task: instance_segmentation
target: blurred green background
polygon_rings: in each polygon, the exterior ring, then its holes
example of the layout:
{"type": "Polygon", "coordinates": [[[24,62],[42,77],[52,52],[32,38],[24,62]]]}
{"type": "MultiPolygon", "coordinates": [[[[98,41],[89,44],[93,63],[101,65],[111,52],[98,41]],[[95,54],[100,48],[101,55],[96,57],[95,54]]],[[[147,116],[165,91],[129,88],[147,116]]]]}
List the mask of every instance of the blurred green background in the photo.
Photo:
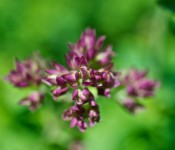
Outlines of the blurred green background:
{"type": "Polygon", "coordinates": [[[75,42],[86,27],[92,27],[96,29],[98,35],[107,34],[107,39],[106,43],[111,43],[118,55],[114,58],[114,62],[116,69],[128,68],[134,66],[143,69],[145,68],[150,70],[150,77],[155,78],[161,81],[161,86],[155,98],[147,100],[145,103],[147,109],[143,112],[134,116],[123,110],[116,102],[114,96],[110,100],[100,97],[98,101],[100,106],[102,119],[101,123],[97,124],[94,128],[88,129],[86,133],[81,133],[76,129],[69,129],[69,122],[64,122],[61,118],[61,113],[67,105],[63,102],[58,102],[54,105],[50,96],[48,96],[44,106],[32,114],[27,108],[18,106],[19,100],[25,96],[28,91],[15,88],[11,85],[0,79],[0,150],[68,150],[77,141],[81,141],[85,150],[175,150],[175,98],[174,94],[175,86],[175,4],[174,0],[161,0],[158,2],[154,0],[91,0],[87,1],[77,0],[15,0],[0,0],[0,75],[1,79],[13,68],[15,55],[20,59],[24,59],[30,56],[34,50],[39,50],[42,56],[50,60],[54,60],[65,65],[64,55],[68,51],[67,42],[75,42]]]}

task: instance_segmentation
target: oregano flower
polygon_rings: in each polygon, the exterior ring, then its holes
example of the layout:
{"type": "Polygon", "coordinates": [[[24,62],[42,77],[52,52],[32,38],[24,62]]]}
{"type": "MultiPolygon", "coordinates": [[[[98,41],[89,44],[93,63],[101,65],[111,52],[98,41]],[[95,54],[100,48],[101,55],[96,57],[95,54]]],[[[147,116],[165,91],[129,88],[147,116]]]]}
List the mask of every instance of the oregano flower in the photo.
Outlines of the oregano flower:
{"type": "Polygon", "coordinates": [[[140,103],[140,99],[154,96],[155,92],[160,83],[147,77],[148,71],[140,71],[136,69],[131,69],[128,73],[124,74],[120,71],[115,71],[113,66],[112,59],[115,55],[111,45],[104,46],[105,36],[103,35],[97,38],[95,29],[87,28],[82,34],[79,40],[75,44],[69,43],[69,50],[65,57],[65,59],[67,66],[63,66],[56,62],[52,62],[52,67],[48,67],[48,65],[43,65],[43,61],[38,56],[37,59],[30,58],[23,61],[16,60],[16,68],[10,72],[6,79],[7,80],[16,87],[21,88],[34,87],[34,92],[32,92],[21,101],[19,105],[28,106],[31,111],[36,110],[42,104],[46,93],[51,91],[53,99],[56,100],[61,96],[70,93],[72,94],[70,99],[71,105],[63,112],[62,117],[64,121],[70,121],[70,128],[76,127],[83,132],[89,127],[95,126],[101,120],[100,109],[97,99],[98,96],[103,96],[107,98],[111,98],[111,90],[118,92],[118,89],[126,92],[121,105],[131,112],[133,113],[145,107],[140,103]],[[50,91],[46,88],[42,88],[40,87],[47,85],[51,88],[50,91]]]}

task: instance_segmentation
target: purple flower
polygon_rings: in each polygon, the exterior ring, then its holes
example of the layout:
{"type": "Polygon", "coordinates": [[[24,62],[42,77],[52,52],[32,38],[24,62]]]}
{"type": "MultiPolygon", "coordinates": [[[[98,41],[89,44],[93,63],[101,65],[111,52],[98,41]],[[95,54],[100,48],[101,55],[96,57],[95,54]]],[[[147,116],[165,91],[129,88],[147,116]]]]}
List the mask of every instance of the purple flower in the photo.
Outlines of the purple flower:
{"type": "Polygon", "coordinates": [[[155,91],[159,84],[157,81],[151,80],[146,77],[147,75],[147,71],[139,71],[135,69],[131,69],[133,70],[130,70],[128,74],[124,77],[123,83],[124,87],[125,85],[127,89],[127,93],[129,96],[138,97],[149,97],[154,95],[155,91]]]}
{"type": "Polygon", "coordinates": [[[87,60],[88,61],[89,61],[93,58],[94,58],[97,52],[102,46],[105,39],[105,36],[103,36],[99,37],[96,41],[96,31],[92,29],[89,28],[85,30],[86,31],[82,33],[80,40],[78,40],[76,44],[69,44],[70,51],[72,51],[76,53],[78,57],[80,57],[84,56],[87,60]]]}
{"type": "Polygon", "coordinates": [[[83,85],[85,86],[89,86],[96,87],[98,91],[98,94],[101,95],[105,96],[109,98],[110,97],[110,93],[111,89],[116,87],[119,86],[118,73],[115,73],[109,70],[99,70],[89,69],[89,71],[87,71],[87,73],[89,76],[90,77],[83,78],[83,85]]]}
{"type": "Polygon", "coordinates": [[[66,110],[63,114],[63,119],[65,120],[69,120],[71,121],[70,126],[71,128],[77,126],[80,130],[80,131],[84,132],[88,126],[88,123],[90,127],[93,127],[96,123],[100,121],[100,115],[99,108],[98,104],[95,101],[94,97],[90,91],[86,88],[82,90],[82,91],[77,89],[73,92],[72,97],[72,98],[76,103],[76,105],[71,107],[70,109],[66,110]]]}
{"type": "Polygon", "coordinates": [[[66,56],[66,60],[67,64],[70,69],[78,69],[82,66],[87,66],[88,62],[87,64],[87,59],[83,56],[78,56],[78,54],[76,52],[72,51],[70,51],[66,56]]]}
{"type": "Polygon", "coordinates": [[[155,89],[156,89],[159,84],[160,83],[151,80],[145,79],[144,79],[140,81],[139,86],[138,84],[140,91],[141,89],[140,95],[143,97],[147,97],[154,96],[155,89]]]}
{"type": "Polygon", "coordinates": [[[103,70],[97,71],[95,70],[91,70],[90,75],[90,79],[88,83],[88,81],[84,81],[85,86],[86,85],[88,84],[92,86],[97,87],[98,93],[100,95],[106,96],[108,98],[110,97],[110,93],[111,89],[116,87],[120,85],[118,78],[118,73],[115,73],[109,70],[103,70]]]}
{"type": "Polygon", "coordinates": [[[31,59],[28,59],[28,60],[20,62],[19,60],[16,60],[16,69],[11,71],[9,75],[5,78],[9,81],[15,86],[21,88],[22,88],[32,85],[39,85],[41,83],[42,77],[42,67],[39,63],[39,62],[36,61],[31,59]]]}
{"type": "Polygon", "coordinates": [[[33,111],[37,109],[41,104],[42,103],[44,98],[44,94],[38,91],[31,93],[28,97],[24,98],[20,103],[20,105],[24,106],[28,106],[31,111],[33,111]]]}
{"type": "MultiPolygon", "coordinates": [[[[88,28],[82,34],[79,40],[74,44],[69,44],[69,50],[65,57],[67,65],[67,68],[61,65],[54,62],[53,64],[53,68],[45,69],[39,59],[30,59],[21,62],[17,60],[16,63],[16,69],[12,70],[10,74],[5,78],[9,81],[15,86],[20,88],[34,85],[39,90],[32,93],[21,101],[19,105],[28,106],[31,111],[35,110],[40,106],[43,101],[45,93],[39,91],[41,83],[45,83],[51,87],[52,94],[54,99],[56,99],[61,96],[69,92],[72,92],[72,100],[73,106],[63,112],[62,116],[65,121],[70,121],[70,128],[76,127],[83,132],[89,127],[93,127],[96,123],[100,122],[100,111],[99,106],[93,94],[97,91],[96,96],[100,95],[109,98],[111,94],[111,90],[117,88],[120,84],[119,78],[120,74],[119,72],[113,70],[112,58],[114,55],[112,48],[112,46],[108,45],[104,47],[103,46],[104,41],[106,37],[104,36],[96,37],[96,30],[88,28]],[[46,74],[43,76],[43,68],[46,74]]],[[[143,97],[149,97],[154,95],[155,91],[159,84],[157,81],[151,80],[147,78],[147,71],[139,71],[135,69],[131,69],[124,77],[121,81],[122,85],[126,90],[127,95],[122,104],[123,106],[131,112],[134,113],[139,109],[143,108],[143,105],[140,104],[138,98],[143,97]]],[[[43,87],[42,90],[46,90],[43,87]]]]}
{"type": "Polygon", "coordinates": [[[44,82],[50,85],[57,85],[57,77],[62,75],[68,73],[68,70],[61,65],[54,62],[53,63],[54,69],[47,69],[46,71],[48,75],[43,79],[44,82]]]}
{"type": "Polygon", "coordinates": [[[110,45],[106,49],[102,50],[102,46],[106,36],[102,36],[96,39],[96,34],[95,30],[91,29],[86,29],[83,33],[78,41],[74,44],[69,44],[69,51],[66,55],[66,60],[68,69],[66,69],[60,65],[56,65],[57,69],[54,64],[55,69],[51,70],[46,70],[47,74],[45,81],[49,83],[54,89],[52,92],[54,99],[66,93],[71,89],[73,90],[72,96],[72,100],[75,102],[75,106],[73,106],[69,109],[64,112],[63,115],[64,120],[71,120],[71,127],[77,126],[81,131],[85,131],[88,125],[92,127],[95,123],[100,121],[99,108],[98,104],[95,101],[93,94],[89,90],[89,86],[96,88],[98,92],[98,95],[102,95],[109,98],[111,90],[119,86],[119,78],[118,80],[119,73],[113,71],[111,60],[114,54],[110,45]]]}
{"type": "Polygon", "coordinates": [[[72,106],[70,109],[66,110],[63,114],[63,119],[67,121],[70,120],[71,120],[71,122],[70,127],[72,128],[76,126],[80,129],[80,131],[84,132],[86,130],[87,126],[87,124],[84,120],[85,109],[81,107],[77,106],[72,106]]]}
{"type": "Polygon", "coordinates": [[[144,108],[144,104],[143,106],[139,101],[139,98],[142,98],[154,96],[155,91],[156,89],[159,85],[160,84],[156,81],[148,79],[147,76],[148,72],[146,71],[140,71],[135,69],[131,69],[124,77],[121,82],[126,91],[127,95],[127,96],[123,102],[122,103],[123,106],[131,112],[134,113],[139,110],[144,108]]]}
{"type": "Polygon", "coordinates": [[[19,88],[24,88],[29,87],[35,85],[35,88],[38,88],[38,91],[36,91],[32,93],[28,96],[23,99],[20,103],[20,105],[27,106],[28,106],[31,111],[33,111],[39,107],[42,102],[44,98],[44,93],[39,90],[41,84],[42,83],[44,70],[46,66],[45,61],[44,62],[38,54],[39,53],[34,53],[31,58],[23,61],[16,60],[16,68],[10,72],[10,74],[5,78],[9,81],[15,86],[19,88]]]}
{"type": "Polygon", "coordinates": [[[92,93],[87,89],[89,88],[86,88],[82,90],[78,89],[74,90],[74,92],[72,94],[72,100],[76,102],[77,105],[82,105],[88,102],[94,101],[94,97],[92,93]]]}
{"type": "MultiPolygon", "coordinates": [[[[63,88],[66,91],[70,88],[77,89],[75,92],[77,92],[79,87],[84,86],[86,87],[91,86],[96,87],[98,91],[99,95],[103,95],[107,97],[110,97],[110,93],[111,89],[116,87],[119,86],[118,73],[117,73],[112,70],[112,66],[111,59],[114,54],[112,50],[111,46],[108,46],[106,50],[104,52],[100,50],[105,39],[105,38],[106,37],[102,36],[96,40],[96,35],[95,30],[91,29],[86,29],[84,33],[82,35],[80,39],[76,44],[69,44],[69,46],[70,50],[66,56],[66,61],[69,68],[69,70],[66,69],[60,65],[56,65],[60,67],[58,67],[52,70],[45,70],[48,74],[45,80],[52,86],[56,86],[56,93],[53,89],[53,94],[55,98],[67,92],[61,92],[63,88]],[[100,64],[101,67],[98,69],[94,69],[92,65],[100,64]],[[59,94],[54,94],[57,93],[59,94]]],[[[81,102],[79,103],[82,103],[82,99],[81,102]]]]}
{"type": "Polygon", "coordinates": [[[73,69],[77,68],[79,66],[76,61],[77,57],[81,58],[83,57],[84,66],[88,64],[91,67],[102,68],[111,64],[112,57],[114,56],[114,53],[111,46],[107,46],[106,49],[103,50],[102,48],[104,41],[106,37],[105,36],[101,36],[98,38],[96,38],[96,31],[92,29],[88,28],[82,33],[82,34],[79,40],[74,44],[69,44],[69,48],[70,50],[68,54],[66,56],[67,63],[70,68],[73,69]],[[92,62],[94,63],[91,63],[92,62]]]}
{"type": "Polygon", "coordinates": [[[91,127],[93,127],[96,123],[100,121],[100,116],[99,107],[95,102],[94,100],[93,102],[89,103],[87,103],[89,104],[85,106],[83,105],[77,105],[73,106],[69,109],[65,111],[64,111],[63,115],[63,119],[67,121],[71,121],[70,126],[72,128],[76,126],[78,127],[80,131],[84,132],[87,128],[89,123],[90,128],[91,127]]]}
{"type": "Polygon", "coordinates": [[[100,121],[99,108],[100,107],[95,107],[95,108],[90,110],[89,113],[89,119],[88,117],[89,121],[89,126],[92,127],[97,123],[95,122],[99,122],[100,121]]]}
{"type": "Polygon", "coordinates": [[[96,61],[102,65],[107,66],[107,65],[111,64],[112,57],[114,56],[114,52],[112,51],[112,47],[110,46],[108,46],[104,52],[102,52],[98,53],[96,57],[96,61]]]}
{"type": "MultiPolygon", "coordinates": [[[[79,77],[78,72],[74,71],[70,71],[70,72],[61,76],[67,84],[68,84],[74,88],[77,87],[78,83],[78,79],[79,77]]],[[[59,86],[59,82],[57,82],[58,84],[59,86]]]]}
{"type": "Polygon", "coordinates": [[[143,109],[144,107],[140,104],[134,101],[134,99],[130,98],[126,98],[128,99],[124,100],[123,105],[128,111],[132,113],[136,113],[138,111],[143,109]]]}
{"type": "Polygon", "coordinates": [[[60,96],[64,94],[68,91],[68,88],[66,87],[62,87],[60,86],[58,87],[52,91],[52,92],[54,99],[56,99],[60,96]]]}

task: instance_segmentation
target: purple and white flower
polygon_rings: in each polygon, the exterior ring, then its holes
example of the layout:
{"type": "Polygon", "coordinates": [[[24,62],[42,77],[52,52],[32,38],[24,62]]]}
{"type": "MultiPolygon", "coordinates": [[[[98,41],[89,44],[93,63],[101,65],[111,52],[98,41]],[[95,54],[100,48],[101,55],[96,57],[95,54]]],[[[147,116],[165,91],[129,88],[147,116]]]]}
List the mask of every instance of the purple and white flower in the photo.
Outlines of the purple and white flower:
{"type": "Polygon", "coordinates": [[[126,74],[121,82],[125,89],[127,94],[127,97],[122,104],[123,104],[124,107],[129,110],[129,111],[134,113],[138,109],[143,108],[143,106],[140,102],[139,104],[139,98],[143,98],[150,97],[154,96],[155,92],[155,91],[159,85],[159,82],[147,78],[148,71],[140,71],[136,69],[132,69],[127,73],[129,74],[126,74]]]}
{"type": "Polygon", "coordinates": [[[44,98],[44,94],[40,92],[36,91],[32,93],[28,96],[23,99],[22,100],[20,103],[20,105],[24,106],[28,106],[31,111],[33,111],[37,109],[42,103],[44,98]]]}
{"type": "Polygon", "coordinates": [[[127,89],[127,93],[129,96],[138,97],[149,97],[154,96],[155,91],[156,89],[159,85],[160,84],[156,81],[148,79],[147,76],[148,72],[146,71],[140,71],[135,69],[131,69],[133,70],[130,70],[128,74],[124,77],[123,83],[126,87],[127,89]]]}
{"type": "Polygon", "coordinates": [[[69,44],[69,50],[65,58],[67,64],[67,68],[61,65],[53,62],[52,67],[47,69],[41,65],[40,61],[32,59],[30,59],[23,61],[16,60],[16,68],[10,72],[10,74],[5,78],[10,82],[16,87],[23,88],[35,85],[35,88],[39,88],[37,90],[26,97],[20,102],[20,105],[28,106],[31,111],[35,110],[42,104],[46,90],[46,88],[42,88],[41,83],[45,83],[45,84],[50,86],[51,88],[52,95],[55,100],[61,96],[69,92],[72,92],[72,100],[69,101],[74,104],[68,109],[63,112],[63,119],[70,122],[70,128],[77,127],[79,130],[83,132],[89,127],[93,127],[96,123],[100,122],[100,111],[99,106],[95,97],[99,95],[104,96],[110,98],[111,94],[111,90],[117,88],[121,84],[125,91],[127,92],[122,105],[131,112],[134,113],[139,109],[143,109],[143,105],[140,104],[138,100],[140,98],[150,97],[154,95],[155,91],[159,84],[157,81],[151,80],[147,78],[147,71],[139,71],[135,69],[131,69],[120,81],[120,74],[118,71],[114,71],[113,68],[112,58],[115,54],[113,50],[111,45],[103,46],[106,37],[104,36],[97,37],[94,29],[87,28],[82,34],[79,40],[74,44],[69,44]]]}

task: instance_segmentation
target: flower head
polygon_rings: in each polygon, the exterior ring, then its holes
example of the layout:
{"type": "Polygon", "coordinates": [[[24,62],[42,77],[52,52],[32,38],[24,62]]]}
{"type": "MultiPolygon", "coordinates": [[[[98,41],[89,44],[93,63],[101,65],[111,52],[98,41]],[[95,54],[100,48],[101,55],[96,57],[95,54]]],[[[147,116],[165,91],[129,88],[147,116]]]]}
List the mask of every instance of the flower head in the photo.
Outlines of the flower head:
{"type": "Polygon", "coordinates": [[[99,50],[102,46],[105,39],[105,36],[100,36],[96,41],[96,31],[92,29],[89,28],[84,31],[86,32],[83,32],[79,40],[78,40],[76,44],[69,44],[70,51],[74,52],[76,53],[78,57],[82,57],[82,56],[89,61],[94,58],[99,50]]]}
{"type": "Polygon", "coordinates": [[[5,78],[9,81],[15,86],[21,88],[22,88],[33,85],[39,85],[41,83],[43,70],[42,71],[42,66],[39,61],[37,61],[32,59],[28,59],[24,61],[22,61],[16,60],[15,65],[16,63],[16,68],[10,72],[10,74],[5,78]]]}
{"type": "Polygon", "coordinates": [[[140,71],[135,69],[131,69],[124,77],[122,81],[123,86],[126,88],[127,98],[124,100],[123,105],[126,108],[131,112],[135,112],[138,108],[143,108],[143,105],[138,102],[138,99],[141,98],[150,97],[154,96],[155,91],[159,84],[157,81],[152,80],[147,78],[148,71],[140,71]]]}
{"type": "Polygon", "coordinates": [[[151,80],[146,77],[147,75],[147,71],[139,71],[135,69],[131,69],[133,70],[130,70],[128,74],[125,77],[123,81],[123,82],[127,89],[127,92],[129,96],[140,97],[149,97],[154,95],[155,91],[159,84],[157,81],[151,80]]]}
{"type": "Polygon", "coordinates": [[[24,61],[16,60],[16,68],[10,72],[10,74],[5,78],[9,81],[16,87],[23,88],[35,85],[35,91],[37,87],[37,91],[33,92],[21,100],[20,105],[24,106],[28,106],[31,111],[35,110],[42,104],[46,90],[41,83],[44,83],[50,86],[53,98],[55,100],[61,96],[69,92],[72,92],[72,98],[70,101],[73,105],[68,109],[64,111],[62,115],[63,119],[70,122],[70,128],[76,127],[83,132],[89,127],[93,127],[96,123],[100,122],[100,109],[96,97],[100,95],[105,97],[110,98],[111,94],[111,90],[118,87],[120,83],[122,84],[121,88],[124,88],[126,92],[125,96],[123,99],[122,105],[131,112],[134,113],[138,110],[143,108],[143,105],[139,103],[139,98],[150,97],[154,95],[155,91],[159,84],[157,81],[151,80],[147,78],[147,71],[140,71],[135,69],[131,69],[120,81],[120,73],[113,70],[112,56],[114,56],[114,52],[111,45],[104,46],[105,36],[96,37],[96,30],[88,28],[82,34],[79,40],[74,44],[69,44],[69,50],[65,58],[67,64],[67,68],[61,65],[54,62],[53,61],[52,68],[46,69],[42,66],[43,62],[39,58],[35,59],[31,58],[24,61]],[[46,72],[43,75],[43,70],[46,72]]]}
{"type": "MultiPolygon", "coordinates": [[[[85,89],[86,90],[82,91],[80,95],[84,92],[83,98],[84,100],[84,102],[76,104],[76,105],[71,107],[70,109],[66,110],[63,114],[63,119],[68,121],[70,120],[71,122],[70,126],[71,128],[76,126],[83,132],[87,129],[88,125],[91,127],[93,127],[96,123],[100,121],[100,116],[99,107],[95,100],[93,96],[89,91],[85,89]]],[[[78,99],[82,96],[78,96],[77,92],[74,91],[73,95],[74,97],[72,98],[76,100],[78,99]]]]}
{"type": "Polygon", "coordinates": [[[41,104],[42,103],[44,98],[44,94],[38,91],[36,91],[32,93],[28,96],[23,99],[22,100],[20,103],[20,105],[24,106],[28,106],[31,111],[33,111],[37,109],[41,104]]]}
{"type": "Polygon", "coordinates": [[[143,109],[144,108],[143,105],[139,104],[139,103],[134,101],[134,99],[130,98],[128,98],[124,100],[123,105],[128,111],[132,113],[136,113],[138,111],[143,109]]]}
{"type": "Polygon", "coordinates": [[[27,106],[28,106],[31,111],[33,111],[37,109],[41,104],[44,98],[44,93],[40,91],[40,87],[43,79],[43,75],[46,65],[45,60],[44,62],[38,54],[39,53],[34,53],[31,58],[28,59],[23,61],[16,60],[15,65],[16,63],[16,68],[10,72],[10,73],[6,78],[9,82],[18,88],[22,88],[33,87],[34,84],[35,86],[35,91],[37,87],[37,91],[33,92],[28,96],[24,97],[20,103],[20,105],[27,106]]]}
{"type": "Polygon", "coordinates": [[[114,52],[112,51],[112,47],[108,45],[107,47],[103,49],[103,44],[106,37],[104,35],[99,37],[100,38],[96,38],[96,31],[93,29],[87,28],[82,34],[79,40],[74,44],[69,44],[69,48],[70,50],[68,54],[66,56],[67,63],[70,68],[77,68],[76,65],[76,60],[77,58],[82,59],[81,62],[81,63],[83,62],[87,67],[87,64],[91,67],[102,68],[107,66],[111,64],[112,57],[114,56],[114,52]]]}
{"type": "Polygon", "coordinates": [[[58,64],[54,64],[54,70],[46,70],[47,74],[46,79],[45,79],[51,86],[55,87],[52,92],[54,99],[66,93],[71,89],[73,89],[72,98],[73,102],[75,102],[75,106],[72,107],[64,112],[63,118],[67,121],[68,117],[71,121],[71,127],[77,126],[83,132],[87,127],[89,123],[90,126],[94,126],[96,122],[99,122],[100,118],[99,112],[99,108],[92,93],[90,92],[89,87],[93,87],[97,89],[99,95],[107,96],[109,99],[110,95],[111,89],[119,86],[118,73],[113,71],[111,59],[114,54],[112,50],[111,46],[107,46],[103,51],[102,46],[106,36],[102,36],[96,39],[96,34],[95,30],[87,28],[83,33],[78,41],[74,44],[69,44],[69,51],[66,55],[66,60],[68,69],[65,68],[58,64]],[[88,118],[88,122],[84,121],[88,118]]]}

